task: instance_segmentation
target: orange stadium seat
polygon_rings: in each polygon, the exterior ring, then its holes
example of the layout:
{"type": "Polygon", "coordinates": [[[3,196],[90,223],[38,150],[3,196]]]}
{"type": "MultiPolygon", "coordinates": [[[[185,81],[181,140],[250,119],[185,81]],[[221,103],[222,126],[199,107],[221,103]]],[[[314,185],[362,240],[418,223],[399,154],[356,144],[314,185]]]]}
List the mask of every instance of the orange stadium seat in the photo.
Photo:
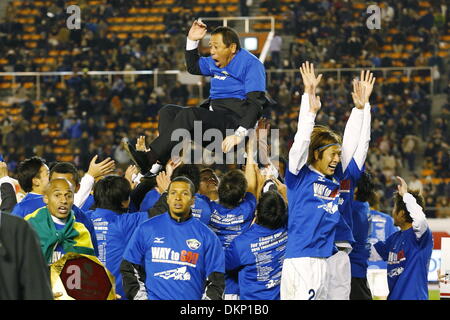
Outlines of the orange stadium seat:
{"type": "Polygon", "coordinates": [[[66,162],[73,162],[74,158],[74,156],[72,155],[65,155],[57,157],[58,162],[59,161],[66,162]]]}
{"type": "Polygon", "coordinates": [[[115,122],[107,122],[105,126],[107,129],[115,129],[117,125],[117,123],[115,122]]]}
{"type": "Polygon", "coordinates": [[[0,83],[0,89],[9,89],[13,86],[12,85],[11,83],[0,83]]]}

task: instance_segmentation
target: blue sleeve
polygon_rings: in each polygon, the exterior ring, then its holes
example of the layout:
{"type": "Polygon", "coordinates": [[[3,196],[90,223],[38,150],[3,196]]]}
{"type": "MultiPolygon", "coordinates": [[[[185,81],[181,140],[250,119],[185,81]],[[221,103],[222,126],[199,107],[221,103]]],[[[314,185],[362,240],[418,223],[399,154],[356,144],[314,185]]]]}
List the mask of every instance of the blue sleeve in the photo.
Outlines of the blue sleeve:
{"type": "Polygon", "coordinates": [[[206,258],[207,256],[206,263],[206,268],[205,266],[206,276],[208,276],[214,272],[225,273],[225,256],[223,248],[218,238],[213,232],[208,229],[210,232],[209,242],[205,254],[206,258]]]}
{"type": "Polygon", "coordinates": [[[153,189],[148,192],[147,193],[142,201],[140,206],[139,211],[146,211],[153,207],[160,197],[160,196],[159,192],[155,189],[153,189]]]}
{"type": "Polygon", "coordinates": [[[236,243],[236,239],[234,239],[231,243],[225,250],[225,267],[227,271],[229,270],[233,270],[238,268],[241,266],[240,255],[237,248],[236,243]]]}
{"type": "Polygon", "coordinates": [[[365,169],[363,165],[363,167],[362,170],[359,169],[354,159],[352,158],[344,174],[344,176],[348,175],[352,180],[355,186],[356,184],[356,182],[360,179],[362,172],[364,172],[365,169]]]}
{"type": "Polygon", "coordinates": [[[148,219],[148,212],[146,211],[144,212],[140,212],[125,214],[118,216],[120,228],[124,238],[125,243],[129,243],[128,242],[136,229],[137,229],[140,224],[148,219]]]}
{"type": "Polygon", "coordinates": [[[298,173],[299,174],[295,175],[289,171],[289,165],[286,165],[285,172],[285,182],[287,187],[291,189],[295,189],[297,185],[301,183],[303,179],[305,173],[307,169],[307,165],[304,165],[298,173]]]}
{"type": "Polygon", "coordinates": [[[423,248],[427,247],[429,245],[433,246],[433,240],[432,233],[429,227],[427,229],[422,236],[418,239],[416,238],[418,242],[420,247],[423,248]]]}
{"type": "Polygon", "coordinates": [[[210,206],[210,203],[211,201],[207,196],[197,193],[196,192],[195,196],[200,199],[201,199],[210,206]]]}
{"type": "Polygon", "coordinates": [[[348,223],[346,221],[342,214],[340,214],[339,220],[336,226],[335,239],[335,241],[348,241],[352,246],[355,242],[355,241],[352,230],[348,223]]]}
{"type": "Polygon", "coordinates": [[[18,205],[21,203],[17,203],[14,207],[11,213],[11,215],[14,215],[19,217],[24,218],[25,214],[24,216],[24,210],[23,210],[21,205],[18,205]]]}
{"type": "Polygon", "coordinates": [[[81,210],[85,212],[89,210],[90,210],[90,209],[94,203],[95,202],[92,194],[90,194],[85,202],[81,208],[81,210]]]}
{"type": "Polygon", "coordinates": [[[201,73],[206,76],[213,76],[213,73],[211,72],[210,65],[212,58],[210,57],[200,57],[200,59],[198,61],[201,73]]]}
{"type": "Polygon", "coordinates": [[[145,243],[143,239],[143,230],[142,225],[136,229],[126,247],[123,257],[126,260],[134,264],[137,264],[143,266],[145,265],[144,261],[146,249],[145,243]]]}
{"type": "Polygon", "coordinates": [[[378,241],[378,242],[374,244],[374,246],[376,250],[383,260],[386,261],[388,260],[388,251],[387,240],[386,242],[382,241],[378,241]]]}
{"type": "Polygon", "coordinates": [[[208,202],[203,199],[196,194],[195,207],[201,210],[201,214],[200,221],[201,221],[206,225],[208,225],[210,221],[211,215],[211,208],[208,202]]]}
{"type": "Polygon", "coordinates": [[[266,78],[264,65],[257,59],[251,59],[249,64],[247,66],[244,83],[245,89],[245,93],[253,92],[257,91],[266,92],[266,78]]]}
{"type": "Polygon", "coordinates": [[[247,214],[253,214],[256,209],[257,201],[255,197],[252,193],[248,192],[247,192],[244,197],[243,201],[239,207],[247,214]]]}

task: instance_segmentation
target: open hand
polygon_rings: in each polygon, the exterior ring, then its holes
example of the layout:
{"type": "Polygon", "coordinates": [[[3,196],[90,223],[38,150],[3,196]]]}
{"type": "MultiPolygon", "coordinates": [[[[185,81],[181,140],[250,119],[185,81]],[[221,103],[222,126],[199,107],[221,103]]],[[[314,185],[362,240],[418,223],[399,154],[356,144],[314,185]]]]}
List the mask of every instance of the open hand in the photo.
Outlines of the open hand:
{"type": "Polygon", "coordinates": [[[99,155],[95,155],[92,159],[90,163],[89,168],[87,173],[89,174],[96,179],[98,178],[114,172],[115,168],[115,163],[113,159],[109,158],[109,157],[102,161],[98,163],[96,163],[98,156],[99,155]]]}
{"type": "Polygon", "coordinates": [[[134,183],[132,179],[133,176],[138,174],[140,170],[139,170],[137,166],[133,165],[130,165],[126,170],[124,177],[128,180],[132,188],[134,188],[134,183]]]}
{"type": "Polygon", "coordinates": [[[203,39],[207,32],[207,26],[203,22],[196,20],[195,20],[192,25],[189,31],[188,35],[188,39],[194,41],[203,39]]]}
{"type": "Polygon", "coordinates": [[[315,75],[314,66],[313,64],[306,61],[301,65],[300,70],[300,71],[305,88],[305,92],[311,95],[315,95],[315,92],[318,85],[322,77],[322,74],[316,77],[315,75]]]}
{"type": "Polygon", "coordinates": [[[141,151],[145,152],[149,150],[146,147],[145,140],[145,136],[139,136],[136,143],[135,147],[136,151],[141,151]]]}
{"type": "Polygon", "coordinates": [[[182,164],[182,158],[175,158],[171,159],[167,162],[165,170],[168,177],[171,178],[172,175],[175,169],[182,164]]]}
{"type": "Polygon", "coordinates": [[[408,187],[404,179],[402,179],[402,178],[398,176],[396,177],[399,182],[399,185],[397,187],[399,195],[403,197],[405,193],[407,193],[408,190],[407,189],[408,187]]]}
{"type": "Polygon", "coordinates": [[[156,190],[161,194],[165,192],[168,188],[170,184],[171,181],[170,178],[165,171],[161,171],[157,176],[156,179],[157,185],[156,190]]]}
{"type": "Polygon", "coordinates": [[[370,95],[371,95],[376,78],[372,76],[374,75],[368,70],[362,70],[360,76],[360,80],[353,80],[353,90],[352,95],[353,101],[355,105],[358,109],[363,109],[365,104],[369,102],[370,95]]]}

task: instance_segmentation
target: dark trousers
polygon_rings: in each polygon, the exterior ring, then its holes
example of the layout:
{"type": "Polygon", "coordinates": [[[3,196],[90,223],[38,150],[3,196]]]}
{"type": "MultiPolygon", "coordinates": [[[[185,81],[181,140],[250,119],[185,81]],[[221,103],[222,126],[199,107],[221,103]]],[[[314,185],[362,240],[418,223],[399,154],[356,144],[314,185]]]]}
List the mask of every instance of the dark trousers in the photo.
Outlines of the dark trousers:
{"type": "MultiPolygon", "coordinates": [[[[150,148],[158,155],[158,159],[164,163],[170,158],[172,148],[178,144],[184,138],[176,137],[172,137],[172,133],[178,129],[185,129],[190,133],[190,137],[194,140],[194,121],[201,121],[201,132],[202,138],[204,132],[209,129],[219,129],[224,139],[226,135],[226,129],[236,129],[239,118],[234,112],[223,108],[214,107],[214,112],[202,107],[184,107],[176,105],[165,105],[159,112],[159,122],[158,126],[159,136],[150,144],[150,148]]],[[[211,143],[210,141],[206,141],[205,144],[211,143]]]]}
{"type": "Polygon", "coordinates": [[[351,285],[350,300],[372,300],[372,295],[370,289],[368,285],[368,282],[366,277],[362,278],[358,278],[352,277],[351,280],[351,285]]]}

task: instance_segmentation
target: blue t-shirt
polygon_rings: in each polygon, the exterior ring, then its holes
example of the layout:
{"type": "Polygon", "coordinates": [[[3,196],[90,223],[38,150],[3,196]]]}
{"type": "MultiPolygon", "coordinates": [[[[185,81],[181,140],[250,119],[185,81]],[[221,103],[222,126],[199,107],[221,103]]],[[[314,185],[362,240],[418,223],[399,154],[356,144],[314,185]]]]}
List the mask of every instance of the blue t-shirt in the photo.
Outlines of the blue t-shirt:
{"type": "Polygon", "coordinates": [[[256,206],[256,197],[251,193],[247,192],[244,197],[244,198],[236,208],[227,208],[216,202],[210,200],[207,196],[200,195],[200,197],[208,203],[212,211],[211,218],[209,225],[211,229],[215,232],[224,248],[228,247],[232,240],[248,228],[249,228],[254,218],[256,206]]]}
{"type": "MultiPolygon", "coordinates": [[[[191,208],[193,216],[201,221],[207,225],[208,225],[210,220],[211,214],[211,209],[209,205],[203,198],[199,197],[201,194],[195,194],[195,200],[193,205],[191,208]]],[[[161,195],[159,193],[156,189],[152,189],[147,193],[141,203],[140,207],[140,211],[146,211],[153,207],[159,199],[161,195]]]]}
{"type": "Polygon", "coordinates": [[[153,207],[160,197],[160,195],[158,191],[154,188],[149,191],[146,194],[140,205],[139,211],[146,211],[153,207]]]}
{"type": "Polygon", "coordinates": [[[98,258],[115,277],[116,287],[116,292],[125,300],[125,294],[122,285],[122,279],[120,271],[120,266],[126,246],[134,231],[138,225],[148,219],[148,212],[141,212],[125,214],[120,214],[110,210],[98,208],[85,214],[91,219],[95,229],[99,252],[98,258]]]}
{"type": "Polygon", "coordinates": [[[297,175],[292,174],[287,167],[286,169],[285,180],[287,188],[288,205],[288,240],[285,258],[314,257],[328,258],[332,255],[334,246],[336,225],[338,224],[340,217],[338,206],[340,195],[339,191],[340,187],[339,181],[333,176],[331,180],[305,165],[302,168],[297,175]]]}
{"type": "Polygon", "coordinates": [[[380,255],[387,263],[388,285],[390,293],[387,298],[389,300],[428,300],[428,281],[427,281],[430,259],[432,254],[433,244],[432,231],[428,228],[425,232],[418,240],[412,227],[404,231],[398,231],[390,236],[385,242],[379,242],[374,245],[375,248],[380,255]]]}
{"type": "MultiPolygon", "coordinates": [[[[24,218],[27,215],[32,213],[38,209],[47,205],[43,202],[43,195],[40,195],[32,193],[28,193],[22,200],[22,201],[16,204],[11,214],[24,218]]],[[[73,204],[72,208],[77,222],[83,223],[90,233],[92,242],[96,256],[99,254],[98,250],[98,246],[95,234],[94,226],[90,220],[81,209],[74,205],[73,204]]]]}
{"type": "Polygon", "coordinates": [[[153,300],[198,300],[202,298],[205,288],[205,283],[208,276],[214,272],[225,273],[225,261],[224,252],[216,235],[205,225],[193,217],[181,223],[176,222],[167,212],[150,219],[139,225],[128,244],[124,254],[124,259],[130,262],[144,267],[146,275],[145,283],[148,299],[153,300]]]}
{"type": "MultiPolygon", "coordinates": [[[[379,241],[384,241],[391,235],[396,232],[400,230],[399,228],[394,225],[394,220],[390,215],[374,210],[370,210],[371,220],[370,225],[370,229],[368,242],[373,245],[379,241]]],[[[368,269],[387,269],[387,263],[374,257],[375,256],[370,256],[368,260],[368,269]]]]}
{"type": "Polygon", "coordinates": [[[357,182],[360,178],[361,174],[365,169],[360,170],[357,165],[354,159],[352,158],[344,173],[342,173],[342,165],[337,166],[335,177],[340,183],[340,188],[339,211],[342,217],[336,228],[335,241],[347,241],[353,246],[355,241],[353,233],[353,221],[352,204],[354,196],[354,192],[357,182]]]}
{"type": "Polygon", "coordinates": [[[43,201],[43,195],[32,193],[27,193],[23,199],[15,205],[11,213],[13,215],[19,216],[19,217],[23,218],[27,215],[33,212],[39,208],[43,207],[46,205],[43,201]]]}
{"type": "Polygon", "coordinates": [[[89,194],[89,195],[85,202],[81,208],[81,210],[85,212],[89,211],[94,204],[95,203],[94,198],[92,194],[89,194]]]}
{"type": "MultiPolygon", "coordinates": [[[[234,239],[244,231],[249,228],[254,218],[256,206],[256,197],[251,193],[247,192],[239,205],[234,208],[227,208],[218,203],[211,201],[207,196],[200,195],[201,198],[208,202],[212,212],[209,226],[215,233],[218,237],[224,249],[226,249],[234,239]]],[[[225,276],[226,283],[225,294],[239,294],[239,286],[236,274],[227,272],[225,276]]]]}
{"type": "Polygon", "coordinates": [[[210,98],[214,99],[235,98],[244,100],[249,92],[259,91],[266,92],[266,78],[264,65],[260,62],[258,58],[242,47],[228,65],[223,68],[218,68],[211,56],[207,57],[201,57],[199,60],[199,67],[203,75],[212,77],[211,81],[210,98]]]}
{"type": "Polygon", "coordinates": [[[353,245],[353,249],[349,254],[351,266],[351,273],[352,277],[361,278],[365,278],[367,275],[368,259],[370,255],[370,243],[368,242],[369,230],[369,218],[370,216],[369,203],[352,200],[353,222],[353,234],[356,242],[353,245]]]}
{"type": "Polygon", "coordinates": [[[272,230],[254,223],[250,228],[234,239],[225,252],[226,270],[239,269],[239,292],[241,300],[280,300],[280,290],[281,274],[287,240],[287,227],[272,230]]]}

